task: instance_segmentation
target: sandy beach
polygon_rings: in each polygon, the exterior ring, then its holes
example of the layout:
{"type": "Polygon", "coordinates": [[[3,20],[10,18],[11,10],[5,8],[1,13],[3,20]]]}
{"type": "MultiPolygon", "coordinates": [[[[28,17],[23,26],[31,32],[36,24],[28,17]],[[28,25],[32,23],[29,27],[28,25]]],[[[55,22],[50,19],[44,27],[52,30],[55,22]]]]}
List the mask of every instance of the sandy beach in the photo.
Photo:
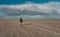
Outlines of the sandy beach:
{"type": "Polygon", "coordinates": [[[24,22],[23,23],[21,27],[19,20],[20,19],[0,19],[0,37],[60,37],[60,19],[23,19],[24,22]]]}

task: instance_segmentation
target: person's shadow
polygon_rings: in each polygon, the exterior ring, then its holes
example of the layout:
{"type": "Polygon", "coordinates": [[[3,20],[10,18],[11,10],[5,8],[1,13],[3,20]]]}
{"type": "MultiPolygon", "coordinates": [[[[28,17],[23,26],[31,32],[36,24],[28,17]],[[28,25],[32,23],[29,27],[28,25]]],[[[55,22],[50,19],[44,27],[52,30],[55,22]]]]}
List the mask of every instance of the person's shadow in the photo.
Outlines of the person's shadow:
{"type": "Polygon", "coordinates": [[[32,23],[25,23],[27,24],[22,24],[25,25],[32,25],[32,23]]]}
{"type": "Polygon", "coordinates": [[[32,23],[25,23],[27,24],[21,23],[20,25],[22,26],[20,27],[28,25],[32,25],[32,23]]]}
{"type": "Polygon", "coordinates": [[[24,23],[20,24],[20,27],[23,29],[27,28],[26,27],[26,26],[31,25],[33,24],[31,23],[22,24],[24,23]]]}

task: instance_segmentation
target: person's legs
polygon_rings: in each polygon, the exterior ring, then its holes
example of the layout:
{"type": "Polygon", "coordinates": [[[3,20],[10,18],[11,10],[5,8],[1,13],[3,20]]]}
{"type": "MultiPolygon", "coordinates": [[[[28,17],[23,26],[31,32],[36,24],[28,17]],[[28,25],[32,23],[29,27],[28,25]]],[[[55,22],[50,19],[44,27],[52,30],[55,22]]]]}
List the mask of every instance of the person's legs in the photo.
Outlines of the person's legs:
{"type": "Polygon", "coordinates": [[[22,27],[22,22],[21,25],[22,27]]]}

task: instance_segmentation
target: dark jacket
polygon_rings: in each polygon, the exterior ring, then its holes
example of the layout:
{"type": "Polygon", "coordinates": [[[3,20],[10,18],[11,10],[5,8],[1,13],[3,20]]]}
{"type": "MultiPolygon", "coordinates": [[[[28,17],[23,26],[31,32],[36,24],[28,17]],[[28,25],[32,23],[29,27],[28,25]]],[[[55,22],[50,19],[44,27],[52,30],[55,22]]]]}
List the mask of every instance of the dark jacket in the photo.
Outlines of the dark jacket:
{"type": "Polygon", "coordinates": [[[21,17],[19,21],[20,21],[21,24],[23,21],[23,19],[21,17]]]}

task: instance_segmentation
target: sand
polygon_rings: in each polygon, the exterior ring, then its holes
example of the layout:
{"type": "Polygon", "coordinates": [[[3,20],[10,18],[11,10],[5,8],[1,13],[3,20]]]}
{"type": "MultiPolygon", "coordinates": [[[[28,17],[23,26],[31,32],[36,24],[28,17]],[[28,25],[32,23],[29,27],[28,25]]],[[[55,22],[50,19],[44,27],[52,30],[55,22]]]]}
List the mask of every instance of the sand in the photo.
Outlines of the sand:
{"type": "Polygon", "coordinates": [[[19,19],[2,19],[1,17],[0,22],[0,37],[60,37],[60,19],[23,19],[24,21],[22,25],[22,27],[19,21],[19,19]]]}

